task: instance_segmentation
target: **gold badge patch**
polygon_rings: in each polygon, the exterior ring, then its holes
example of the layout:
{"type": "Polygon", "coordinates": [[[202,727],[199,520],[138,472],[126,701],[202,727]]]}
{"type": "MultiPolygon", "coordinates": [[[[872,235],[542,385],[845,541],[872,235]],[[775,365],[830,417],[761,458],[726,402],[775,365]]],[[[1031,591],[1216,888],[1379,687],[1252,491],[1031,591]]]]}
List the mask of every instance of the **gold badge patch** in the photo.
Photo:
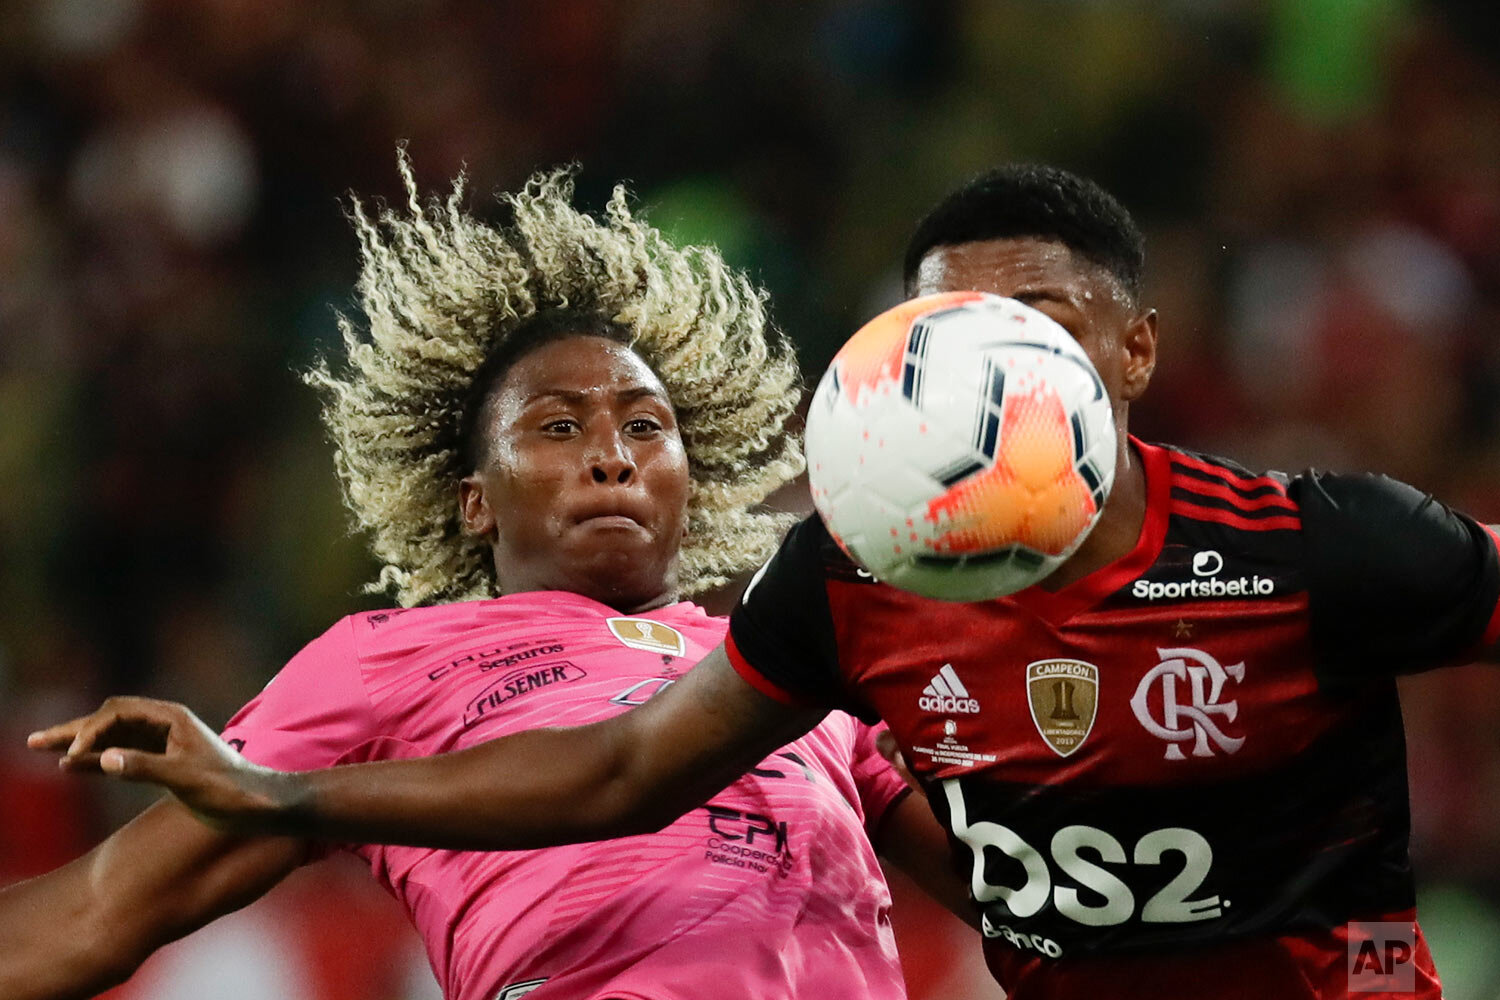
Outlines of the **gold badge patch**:
{"type": "Polygon", "coordinates": [[[1096,715],[1098,684],[1098,667],[1085,662],[1067,659],[1054,659],[1033,662],[1027,666],[1026,680],[1028,701],[1034,723],[1046,743],[1059,755],[1065,757],[1074,752],[1089,735],[1096,715]]]}
{"type": "Polygon", "coordinates": [[[608,628],[625,645],[632,648],[677,656],[685,654],[685,640],[681,633],[670,626],[646,618],[617,617],[607,619],[608,628]]]}

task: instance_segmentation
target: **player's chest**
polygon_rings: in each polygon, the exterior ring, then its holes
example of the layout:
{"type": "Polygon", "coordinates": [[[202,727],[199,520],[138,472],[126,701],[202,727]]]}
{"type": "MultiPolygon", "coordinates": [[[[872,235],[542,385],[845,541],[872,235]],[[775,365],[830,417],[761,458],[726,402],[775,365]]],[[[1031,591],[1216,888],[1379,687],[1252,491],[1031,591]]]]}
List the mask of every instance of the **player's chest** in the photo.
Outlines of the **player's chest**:
{"type": "Polygon", "coordinates": [[[1227,777],[1274,766],[1307,745],[1334,720],[1335,707],[1318,691],[1307,635],[1305,605],[1299,600],[1137,608],[1077,616],[1060,625],[1003,605],[944,605],[916,620],[864,615],[860,630],[840,635],[840,655],[853,689],[888,722],[919,773],[944,777],[984,770],[1010,780],[1044,783],[1077,778],[1104,783],[1171,784],[1227,777]]]}
{"type": "Polygon", "coordinates": [[[371,691],[389,710],[403,713],[407,730],[450,749],[466,746],[515,730],[543,726],[585,724],[639,705],[675,682],[719,641],[723,629],[711,623],[696,628],[642,616],[531,621],[519,626],[478,629],[431,644],[387,673],[388,684],[371,691]]]}

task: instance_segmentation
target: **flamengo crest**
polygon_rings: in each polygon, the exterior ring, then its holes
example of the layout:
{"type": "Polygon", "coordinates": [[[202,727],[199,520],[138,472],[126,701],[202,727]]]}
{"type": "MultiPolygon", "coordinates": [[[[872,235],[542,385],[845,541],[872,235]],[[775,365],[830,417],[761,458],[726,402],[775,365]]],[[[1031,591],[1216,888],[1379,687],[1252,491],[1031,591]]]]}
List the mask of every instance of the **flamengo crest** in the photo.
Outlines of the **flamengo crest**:
{"type": "Polygon", "coordinates": [[[1221,700],[1226,692],[1226,681],[1242,682],[1245,674],[1244,662],[1225,666],[1203,651],[1191,648],[1158,648],[1160,662],[1142,678],[1130,703],[1136,718],[1149,733],[1169,742],[1164,757],[1169,760],[1186,760],[1181,744],[1192,742],[1191,757],[1214,757],[1212,745],[1227,754],[1233,754],[1243,746],[1245,738],[1229,736],[1219,727],[1218,718],[1230,723],[1236,719],[1238,708],[1235,699],[1221,700]],[[1160,692],[1156,699],[1160,706],[1160,718],[1153,711],[1153,691],[1159,686],[1160,692]]]}
{"type": "Polygon", "coordinates": [[[1087,737],[1095,720],[1098,697],[1099,674],[1097,666],[1086,662],[1068,659],[1050,659],[1030,663],[1026,669],[1026,690],[1032,718],[1040,734],[1049,747],[1062,757],[1071,755],[1087,737]]]}

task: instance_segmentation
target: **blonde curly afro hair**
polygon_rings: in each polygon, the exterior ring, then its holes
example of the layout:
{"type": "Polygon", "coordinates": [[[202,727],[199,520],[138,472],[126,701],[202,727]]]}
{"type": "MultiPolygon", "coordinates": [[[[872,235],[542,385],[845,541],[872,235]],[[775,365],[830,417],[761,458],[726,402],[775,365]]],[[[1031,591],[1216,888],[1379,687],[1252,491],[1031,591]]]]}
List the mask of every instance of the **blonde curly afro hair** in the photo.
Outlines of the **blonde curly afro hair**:
{"type": "Polygon", "coordinates": [[[657,373],[675,406],[692,479],[678,578],[685,595],[711,588],[769,557],[791,517],[756,509],[769,494],[804,468],[799,443],[787,425],[801,394],[795,355],[787,341],[768,327],[765,294],[709,247],[676,247],[630,212],[624,187],[617,187],[599,219],[573,208],[572,170],[537,173],[518,192],[500,196],[510,221],[502,227],[485,224],[464,211],[464,177],[457,178],[447,199],[421,202],[405,151],[397,157],[407,196],[404,210],[382,209],[374,219],[356,198],[349,209],[363,263],[356,290],[364,322],[338,317],[346,355],[336,367],[326,359],[305,376],[324,396],[323,419],[336,447],[335,462],[347,505],[383,567],[368,591],[391,591],[403,607],[497,596],[494,569],[487,541],[463,531],[456,500],[459,481],[473,470],[463,434],[482,393],[474,392],[476,374],[513,333],[560,312],[596,315],[627,332],[631,346],[657,373]]]}

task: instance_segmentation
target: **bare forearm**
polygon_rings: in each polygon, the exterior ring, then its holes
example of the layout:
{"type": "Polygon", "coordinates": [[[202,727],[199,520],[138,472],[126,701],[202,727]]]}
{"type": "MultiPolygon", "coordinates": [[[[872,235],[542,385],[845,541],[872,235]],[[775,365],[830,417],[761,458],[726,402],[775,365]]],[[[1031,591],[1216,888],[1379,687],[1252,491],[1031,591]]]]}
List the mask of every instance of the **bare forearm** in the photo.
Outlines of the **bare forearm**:
{"type": "Polygon", "coordinates": [[[0,996],[12,1000],[62,1000],[92,996],[124,980],[135,967],[122,942],[106,942],[92,913],[95,900],[88,875],[89,859],[81,859],[47,875],[0,890],[0,996]]]}
{"type": "Polygon", "coordinates": [[[617,836],[655,828],[693,805],[684,801],[674,813],[666,798],[637,795],[641,767],[623,751],[618,725],[609,724],[578,729],[541,729],[514,734],[461,751],[433,757],[346,766],[281,776],[284,785],[269,830],[326,840],[415,845],[447,849],[492,850],[526,849],[617,836]]]}
{"type": "Polygon", "coordinates": [[[529,849],[656,830],[711,797],[775,747],[809,729],[821,713],[778,706],[742,684],[725,662],[716,672],[710,660],[644,706],[586,727],[532,730],[497,739],[466,750],[436,757],[350,766],[272,778],[286,781],[270,831],[322,839],[480,850],[529,849]]]}
{"type": "Polygon", "coordinates": [[[479,850],[528,849],[654,830],[709,798],[777,746],[809,730],[823,714],[819,709],[789,707],[760,694],[739,678],[721,651],[714,651],[688,675],[640,707],[583,727],[533,730],[437,757],[341,766],[323,771],[286,773],[254,765],[227,746],[182,705],[135,698],[111,698],[94,713],[31,735],[30,746],[62,752],[64,767],[163,785],[200,817],[223,831],[314,839],[479,850]]]}
{"type": "Polygon", "coordinates": [[[155,805],[82,858],[44,876],[0,890],[0,998],[7,1000],[54,1000],[92,996],[128,978],[153,950],[260,896],[305,858],[305,843],[281,839],[232,837],[210,831],[176,803],[166,800],[155,805]]]}

